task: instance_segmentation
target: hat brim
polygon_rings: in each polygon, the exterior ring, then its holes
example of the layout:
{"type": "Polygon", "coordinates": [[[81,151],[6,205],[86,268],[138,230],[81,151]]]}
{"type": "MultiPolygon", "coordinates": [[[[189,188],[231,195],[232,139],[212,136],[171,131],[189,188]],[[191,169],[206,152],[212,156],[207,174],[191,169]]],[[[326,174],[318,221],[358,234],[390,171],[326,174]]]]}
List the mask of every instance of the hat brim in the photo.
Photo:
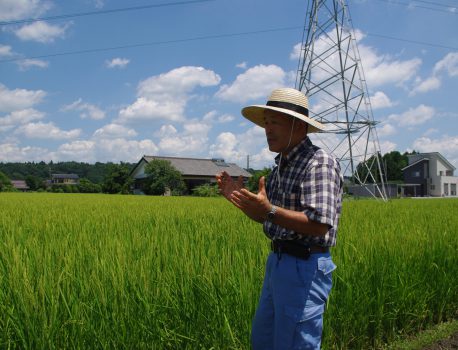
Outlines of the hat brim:
{"type": "Polygon", "coordinates": [[[308,133],[313,133],[323,131],[327,128],[322,124],[300,113],[286,109],[277,107],[262,105],[253,105],[243,108],[241,112],[243,116],[252,122],[265,129],[264,114],[265,110],[270,110],[275,111],[289,115],[303,121],[309,125],[308,133]]]}

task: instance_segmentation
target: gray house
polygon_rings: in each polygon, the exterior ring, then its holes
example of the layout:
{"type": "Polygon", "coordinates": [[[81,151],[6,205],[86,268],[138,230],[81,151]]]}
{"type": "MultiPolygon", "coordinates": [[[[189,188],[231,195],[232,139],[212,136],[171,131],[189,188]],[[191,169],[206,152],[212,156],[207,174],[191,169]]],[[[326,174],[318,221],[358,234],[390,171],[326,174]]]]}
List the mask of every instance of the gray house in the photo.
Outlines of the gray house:
{"type": "Polygon", "coordinates": [[[169,161],[173,167],[177,169],[180,172],[188,190],[189,191],[198,186],[207,183],[216,183],[215,175],[223,171],[228,172],[230,176],[237,178],[241,175],[245,181],[252,176],[249,172],[233,163],[228,163],[223,160],[225,159],[209,159],[187,158],[152,156],[148,156],[144,155],[131,171],[130,175],[134,179],[133,192],[136,194],[142,194],[144,181],[147,176],[145,173],[145,166],[151,161],[156,159],[169,161]]]}
{"type": "Polygon", "coordinates": [[[453,175],[455,167],[438,152],[432,152],[430,153],[421,153],[408,156],[409,165],[402,169],[404,177],[404,194],[410,196],[432,196],[438,197],[457,196],[458,177],[453,175]]]}

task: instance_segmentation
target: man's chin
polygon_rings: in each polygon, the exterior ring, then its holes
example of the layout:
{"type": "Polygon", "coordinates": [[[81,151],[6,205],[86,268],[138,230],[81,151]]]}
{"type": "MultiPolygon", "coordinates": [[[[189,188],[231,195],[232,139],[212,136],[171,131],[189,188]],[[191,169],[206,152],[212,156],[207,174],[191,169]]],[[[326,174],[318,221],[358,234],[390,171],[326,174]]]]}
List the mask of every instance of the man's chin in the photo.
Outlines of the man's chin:
{"type": "Polygon", "coordinates": [[[269,145],[269,151],[276,153],[277,153],[281,152],[274,146],[269,145]]]}

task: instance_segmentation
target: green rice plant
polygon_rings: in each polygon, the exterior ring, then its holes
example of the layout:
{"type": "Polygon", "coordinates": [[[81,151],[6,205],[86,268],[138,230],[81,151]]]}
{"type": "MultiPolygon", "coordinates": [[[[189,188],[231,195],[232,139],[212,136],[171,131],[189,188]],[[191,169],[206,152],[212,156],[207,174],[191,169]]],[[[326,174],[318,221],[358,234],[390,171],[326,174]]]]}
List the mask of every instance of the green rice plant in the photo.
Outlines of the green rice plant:
{"type": "MultiPolygon", "coordinates": [[[[13,349],[133,349],[248,349],[251,320],[257,304],[263,276],[265,259],[270,249],[259,225],[249,220],[222,198],[159,197],[79,194],[1,193],[0,201],[0,348],[13,349]]],[[[332,250],[338,267],[334,276],[334,284],[325,318],[323,348],[345,349],[374,348],[442,321],[456,318],[458,309],[457,280],[457,260],[458,237],[456,233],[458,200],[403,200],[386,203],[371,201],[345,202],[337,247],[332,250]]]]}

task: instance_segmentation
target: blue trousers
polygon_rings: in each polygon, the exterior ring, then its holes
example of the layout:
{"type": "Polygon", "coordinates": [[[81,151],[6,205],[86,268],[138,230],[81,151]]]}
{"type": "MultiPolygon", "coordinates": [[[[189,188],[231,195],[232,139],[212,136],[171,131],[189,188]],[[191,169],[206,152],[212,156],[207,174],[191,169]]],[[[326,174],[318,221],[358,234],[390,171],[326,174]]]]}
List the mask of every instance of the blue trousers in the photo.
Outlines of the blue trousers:
{"type": "Polygon", "coordinates": [[[332,284],[332,271],[336,268],[329,253],[312,254],[308,260],[299,259],[287,254],[278,255],[272,252],[268,257],[266,265],[266,270],[259,304],[253,321],[251,339],[253,350],[320,349],[324,309],[332,284]]]}

